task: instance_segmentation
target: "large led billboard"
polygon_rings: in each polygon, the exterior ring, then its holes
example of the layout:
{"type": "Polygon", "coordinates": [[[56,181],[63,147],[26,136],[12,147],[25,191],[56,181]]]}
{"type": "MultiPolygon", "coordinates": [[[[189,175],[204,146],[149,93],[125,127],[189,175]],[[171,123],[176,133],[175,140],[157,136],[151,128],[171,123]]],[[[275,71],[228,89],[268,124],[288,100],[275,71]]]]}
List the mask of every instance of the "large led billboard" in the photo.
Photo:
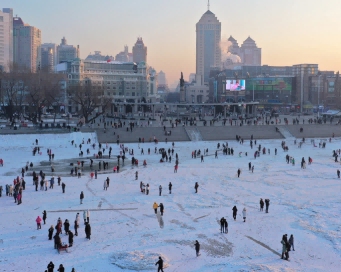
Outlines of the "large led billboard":
{"type": "Polygon", "coordinates": [[[245,80],[226,80],[226,90],[229,91],[241,91],[245,90],[245,80]]]}

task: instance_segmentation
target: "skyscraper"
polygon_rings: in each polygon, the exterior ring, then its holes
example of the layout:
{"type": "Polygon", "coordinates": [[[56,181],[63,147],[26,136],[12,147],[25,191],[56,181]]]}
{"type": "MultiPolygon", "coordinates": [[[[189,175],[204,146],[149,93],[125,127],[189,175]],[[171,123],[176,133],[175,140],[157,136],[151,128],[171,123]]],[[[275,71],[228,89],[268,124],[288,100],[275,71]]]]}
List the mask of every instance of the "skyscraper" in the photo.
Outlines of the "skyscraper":
{"type": "Polygon", "coordinates": [[[167,82],[165,73],[162,71],[161,70],[158,74],[158,84],[161,85],[167,85],[167,82]]]}
{"type": "Polygon", "coordinates": [[[45,49],[50,49],[50,47],[53,51],[53,64],[54,66],[58,64],[57,55],[57,44],[53,43],[45,43],[41,45],[42,50],[45,49]]]}
{"type": "Polygon", "coordinates": [[[138,38],[137,41],[133,47],[133,61],[137,63],[142,62],[142,61],[146,63],[147,63],[147,47],[144,45],[143,40],[142,38],[138,38]]]}
{"type": "Polygon", "coordinates": [[[53,48],[49,47],[50,48],[42,48],[41,51],[41,68],[44,70],[49,72],[50,73],[54,71],[54,53],[53,48]]]}
{"type": "Polygon", "coordinates": [[[57,59],[58,63],[54,64],[56,65],[62,62],[63,61],[72,60],[78,57],[79,55],[79,46],[76,47],[72,45],[68,45],[66,40],[64,36],[62,40],[61,39],[61,43],[58,47],[57,45],[57,59]]]}
{"type": "Polygon", "coordinates": [[[13,61],[23,67],[29,68],[32,72],[36,72],[41,63],[41,31],[37,28],[24,23],[20,17],[14,17],[13,20],[13,61]]]}
{"type": "Polygon", "coordinates": [[[13,10],[9,8],[5,8],[1,11],[0,9],[0,70],[1,68],[8,72],[8,66],[12,61],[13,63],[13,10]]]}
{"type": "Polygon", "coordinates": [[[221,67],[221,51],[220,47],[221,35],[221,24],[215,15],[208,9],[203,15],[199,21],[196,25],[196,74],[200,75],[204,83],[207,83],[209,80],[209,74],[212,67],[221,67]]]}

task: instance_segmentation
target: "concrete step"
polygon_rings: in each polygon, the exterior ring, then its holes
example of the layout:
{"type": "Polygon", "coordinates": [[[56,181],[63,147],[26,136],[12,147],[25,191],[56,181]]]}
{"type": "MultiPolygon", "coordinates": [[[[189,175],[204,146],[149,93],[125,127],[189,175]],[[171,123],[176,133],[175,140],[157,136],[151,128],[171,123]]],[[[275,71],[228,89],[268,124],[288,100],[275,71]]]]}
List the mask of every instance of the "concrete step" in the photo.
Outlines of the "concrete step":
{"type": "Polygon", "coordinates": [[[279,131],[285,139],[296,139],[296,137],[294,137],[292,133],[286,128],[288,127],[282,126],[277,128],[279,129],[279,131]]]}
{"type": "Polygon", "coordinates": [[[175,128],[167,128],[166,131],[171,131],[171,135],[166,136],[163,128],[159,127],[158,128],[154,127],[146,127],[134,128],[132,132],[125,129],[127,128],[120,128],[118,129],[110,128],[106,130],[106,133],[104,133],[104,129],[96,129],[97,134],[99,142],[104,143],[116,143],[118,138],[121,143],[126,143],[139,142],[139,138],[144,139],[145,142],[150,142],[154,141],[154,136],[160,142],[165,142],[167,138],[167,142],[180,141],[189,141],[190,139],[187,134],[183,126],[179,126],[175,128]],[[119,138],[116,136],[119,135],[119,138]]]}
{"type": "Polygon", "coordinates": [[[191,141],[202,141],[202,139],[203,139],[201,134],[197,128],[196,126],[191,126],[193,127],[185,127],[185,129],[187,133],[187,134],[191,141]]]}

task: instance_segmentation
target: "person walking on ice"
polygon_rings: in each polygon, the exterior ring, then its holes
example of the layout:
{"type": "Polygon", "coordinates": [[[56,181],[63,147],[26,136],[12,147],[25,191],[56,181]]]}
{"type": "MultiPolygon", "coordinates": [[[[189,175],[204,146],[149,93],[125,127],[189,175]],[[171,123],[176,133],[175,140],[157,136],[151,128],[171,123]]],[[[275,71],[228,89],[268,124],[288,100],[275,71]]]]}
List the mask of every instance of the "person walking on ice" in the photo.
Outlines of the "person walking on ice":
{"type": "Polygon", "coordinates": [[[237,210],[238,212],[238,210],[236,206],[234,206],[232,210],[233,210],[233,217],[236,222],[237,210]]]}
{"type": "Polygon", "coordinates": [[[80,198],[80,204],[83,204],[84,195],[83,191],[81,191],[80,198]]]}
{"type": "Polygon", "coordinates": [[[169,194],[171,194],[172,187],[172,183],[170,181],[169,183],[169,194]]]}
{"type": "Polygon", "coordinates": [[[160,184],[159,189],[159,196],[161,196],[162,192],[162,186],[160,184]]]}
{"type": "Polygon", "coordinates": [[[260,200],[260,211],[263,211],[264,206],[264,202],[262,198],[260,200]]]}
{"type": "Polygon", "coordinates": [[[289,243],[290,245],[293,249],[293,251],[295,251],[294,246],[294,238],[292,234],[291,235],[289,239],[289,243]]]}
{"type": "Polygon", "coordinates": [[[84,225],[86,223],[87,217],[87,213],[84,209],[83,213],[84,225]]]}
{"type": "Polygon", "coordinates": [[[195,245],[196,254],[197,258],[200,254],[200,245],[197,239],[195,245]]]}
{"type": "Polygon", "coordinates": [[[155,265],[158,265],[158,272],[164,272],[163,269],[163,261],[161,257],[162,256],[160,256],[158,261],[157,261],[155,265]]]}
{"type": "Polygon", "coordinates": [[[244,222],[246,222],[246,218],[247,212],[246,208],[244,207],[243,211],[242,211],[244,222]]]}
{"type": "Polygon", "coordinates": [[[198,191],[198,186],[199,188],[198,182],[196,182],[195,185],[194,189],[195,187],[195,193],[199,192],[198,191]]]}
{"type": "Polygon", "coordinates": [[[267,214],[268,212],[270,201],[269,199],[265,199],[266,211],[267,214]]]}
{"type": "Polygon", "coordinates": [[[155,214],[157,214],[157,210],[159,206],[157,206],[159,205],[155,202],[154,201],[153,208],[155,212],[155,214]]]}
{"type": "Polygon", "coordinates": [[[237,172],[237,175],[239,179],[241,173],[241,169],[239,168],[237,172]]]}

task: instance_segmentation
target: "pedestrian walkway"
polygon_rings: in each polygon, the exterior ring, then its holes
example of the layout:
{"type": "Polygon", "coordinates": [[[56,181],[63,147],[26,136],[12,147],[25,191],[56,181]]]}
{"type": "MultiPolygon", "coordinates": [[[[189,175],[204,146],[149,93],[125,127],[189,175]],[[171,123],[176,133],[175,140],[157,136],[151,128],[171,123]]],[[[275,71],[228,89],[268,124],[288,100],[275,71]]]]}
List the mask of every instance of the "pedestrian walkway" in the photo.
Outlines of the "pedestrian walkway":
{"type": "Polygon", "coordinates": [[[185,127],[185,129],[187,133],[187,134],[191,141],[202,141],[203,139],[201,134],[197,128],[196,126],[191,126],[193,127],[185,127]]]}

